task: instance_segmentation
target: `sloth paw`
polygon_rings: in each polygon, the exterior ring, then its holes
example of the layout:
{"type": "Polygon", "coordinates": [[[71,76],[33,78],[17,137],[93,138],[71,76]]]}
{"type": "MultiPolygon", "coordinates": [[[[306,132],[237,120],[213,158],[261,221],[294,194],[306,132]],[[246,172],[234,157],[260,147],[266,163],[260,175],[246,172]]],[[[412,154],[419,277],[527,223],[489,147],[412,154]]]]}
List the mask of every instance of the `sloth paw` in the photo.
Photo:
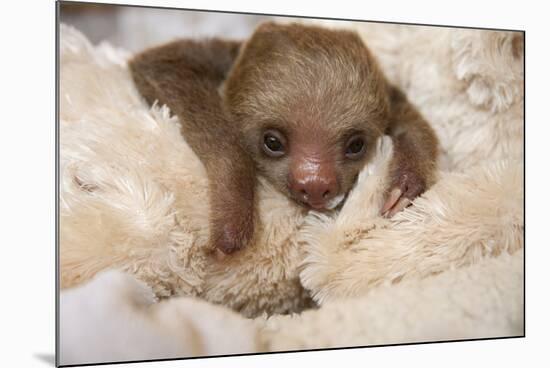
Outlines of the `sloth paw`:
{"type": "Polygon", "coordinates": [[[423,176],[412,170],[398,170],[398,174],[390,187],[390,190],[386,200],[381,210],[381,214],[385,217],[390,218],[410,205],[412,201],[426,190],[426,182],[423,176]]]}

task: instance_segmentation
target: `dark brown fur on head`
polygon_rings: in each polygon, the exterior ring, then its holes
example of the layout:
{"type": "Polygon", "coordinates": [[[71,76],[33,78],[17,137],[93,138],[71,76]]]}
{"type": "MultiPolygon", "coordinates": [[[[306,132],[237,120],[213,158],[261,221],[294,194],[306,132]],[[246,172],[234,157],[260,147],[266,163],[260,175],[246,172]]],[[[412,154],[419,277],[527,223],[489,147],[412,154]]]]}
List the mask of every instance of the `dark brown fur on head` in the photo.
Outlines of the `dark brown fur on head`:
{"type": "Polygon", "coordinates": [[[387,129],[389,104],[387,84],[374,59],[359,37],[353,32],[332,30],[295,24],[283,26],[271,23],[261,25],[243,47],[224,85],[224,103],[232,118],[238,121],[243,133],[244,146],[255,160],[261,173],[269,178],[280,190],[299,201],[304,201],[292,186],[296,176],[303,176],[303,167],[317,165],[317,169],[326,180],[333,178],[335,182],[328,186],[331,190],[330,198],[346,194],[352,186],[358,173],[371,154],[376,140],[387,129]],[[263,134],[268,129],[278,130],[283,135],[288,146],[285,157],[273,158],[262,154],[263,134]],[[357,160],[349,160],[344,156],[350,137],[362,136],[366,145],[366,153],[357,160]]]}

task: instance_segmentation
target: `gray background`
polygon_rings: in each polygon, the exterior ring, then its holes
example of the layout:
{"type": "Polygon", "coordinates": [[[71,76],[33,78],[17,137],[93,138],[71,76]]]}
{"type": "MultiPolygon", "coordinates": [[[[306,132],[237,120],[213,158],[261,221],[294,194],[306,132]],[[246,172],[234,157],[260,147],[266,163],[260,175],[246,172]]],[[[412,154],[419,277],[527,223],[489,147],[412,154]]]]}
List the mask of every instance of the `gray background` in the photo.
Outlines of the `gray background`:
{"type": "Polygon", "coordinates": [[[216,36],[231,39],[243,39],[250,35],[259,22],[277,19],[276,17],[208,12],[167,9],[145,8],[124,6],[88,4],[60,3],[60,22],[74,26],[84,33],[92,43],[96,44],[105,40],[117,47],[121,47],[131,51],[136,51],[178,38],[199,38],[216,36]]]}

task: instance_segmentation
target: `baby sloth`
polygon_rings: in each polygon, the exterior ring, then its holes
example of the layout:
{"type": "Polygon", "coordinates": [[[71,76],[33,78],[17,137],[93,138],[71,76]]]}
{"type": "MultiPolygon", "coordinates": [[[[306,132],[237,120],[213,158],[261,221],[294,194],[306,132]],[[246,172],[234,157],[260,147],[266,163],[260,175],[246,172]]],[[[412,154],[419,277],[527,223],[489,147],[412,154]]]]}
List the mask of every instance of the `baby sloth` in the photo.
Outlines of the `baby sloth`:
{"type": "Polygon", "coordinates": [[[180,118],[183,136],[204,164],[209,180],[210,208],[210,242],[225,253],[230,253],[246,245],[253,237],[256,217],[255,187],[258,174],[264,176],[280,191],[306,208],[321,211],[331,210],[340,206],[355,182],[359,172],[373,155],[376,140],[385,133],[392,137],[394,145],[387,199],[381,211],[382,215],[391,216],[407,206],[433,182],[438,145],[437,139],[432,129],[401,91],[389,84],[369,51],[356,33],[295,24],[285,25],[266,23],[257,28],[252,37],[243,43],[213,39],[204,41],[182,40],[147,50],[133,58],[129,64],[137,88],[150,104],[156,101],[167,106],[180,118]]]}

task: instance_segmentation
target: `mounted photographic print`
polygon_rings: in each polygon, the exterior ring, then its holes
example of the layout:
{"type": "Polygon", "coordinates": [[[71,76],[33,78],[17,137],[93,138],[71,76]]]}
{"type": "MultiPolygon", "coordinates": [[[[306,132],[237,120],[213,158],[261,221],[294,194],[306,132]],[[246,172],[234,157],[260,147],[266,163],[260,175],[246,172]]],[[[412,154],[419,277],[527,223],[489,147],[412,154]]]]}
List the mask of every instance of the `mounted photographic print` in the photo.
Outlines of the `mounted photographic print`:
{"type": "Polygon", "coordinates": [[[174,359],[524,336],[524,32],[519,31],[276,16],[61,1],[57,3],[58,151],[58,265],[57,364],[61,366],[174,359]]]}

